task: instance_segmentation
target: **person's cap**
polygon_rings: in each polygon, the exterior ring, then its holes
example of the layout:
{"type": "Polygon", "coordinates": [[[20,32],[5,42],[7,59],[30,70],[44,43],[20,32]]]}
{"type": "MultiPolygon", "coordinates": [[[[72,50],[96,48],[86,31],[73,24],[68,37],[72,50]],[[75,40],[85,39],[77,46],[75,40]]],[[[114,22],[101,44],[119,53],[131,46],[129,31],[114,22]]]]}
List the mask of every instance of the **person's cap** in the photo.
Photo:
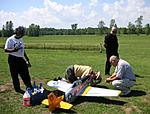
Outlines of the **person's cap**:
{"type": "Polygon", "coordinates": [[[25,28],[22,26],[20,26],[15,29],[15,33],[17,33],[24,34],[25,32],[25,28]]]}

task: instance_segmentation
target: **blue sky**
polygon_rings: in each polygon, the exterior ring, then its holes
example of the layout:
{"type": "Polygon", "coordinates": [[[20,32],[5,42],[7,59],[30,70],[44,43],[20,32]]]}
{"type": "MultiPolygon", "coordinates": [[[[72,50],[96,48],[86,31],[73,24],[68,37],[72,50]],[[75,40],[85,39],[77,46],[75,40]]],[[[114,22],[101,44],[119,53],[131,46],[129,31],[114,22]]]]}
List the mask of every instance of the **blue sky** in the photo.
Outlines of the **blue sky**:
{"type": "Polygon", "coordinates": [[[20,25],[27,27],[32,23],[40,25],[40,27],[44,27],[65,28],[71,28],[71,24],[77,23],[78,24],[78,28],[93,27],[97,27],[98,23],[102,20],[105,22],[105,26],[109,26],[110,22],[111,19],[115,19],[116,23],[119,27],[123,27],[128,25],[128,22],[132,22],[134,24],[135,20],[140,16],[142,15],[143,17],[143,26],[148,23],[150,23],[150,0],[2,0],[0,6],[0,27],[1,29],[3,24],[4,26],[6,22],[11,20],[14,24],[14,28],[20,25]]]}

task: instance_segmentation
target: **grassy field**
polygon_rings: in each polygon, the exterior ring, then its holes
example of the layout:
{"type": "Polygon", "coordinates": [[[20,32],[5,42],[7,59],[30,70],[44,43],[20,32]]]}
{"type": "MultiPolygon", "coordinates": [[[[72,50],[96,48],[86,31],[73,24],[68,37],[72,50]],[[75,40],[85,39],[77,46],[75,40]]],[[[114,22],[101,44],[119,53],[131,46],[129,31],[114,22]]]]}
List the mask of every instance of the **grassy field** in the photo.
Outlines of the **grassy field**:
{"type": "MultiPolygon", "coordinates": [[[[42,82],[47,89],[52,90],[52,88],[47,87],[46,83],[55,77],[64,75],[64,72],[67,66],[73,64],[83,64],[92,66],[94,71],[101,71],[103,75],[103,79],[99,86],[104,86],[113,89],[110,84],[105,83],[106,76],[104,75],[105,55],[105,50],[101,53],[99,52],[100,42],[103,43],[103,36],[42,36],[44,37],[37,38],[25,37],[24,39],[26,46],[29,49],[26,50],[31,62],[32,66],[29,70],[31,75],[32,81],[36,81],[38,83],[42,82]]],[[[74,106],[70,111],[60,110],[56,111],[55,113],[67,113],[90,114],[90,113],[97,114],[149,114],[150,112],[150,81],[149,83],[150,77],[150,64],[149,66],[150,60],[150,40],[149,36],[132,36],[134,35],[128,36],[118,36],[118,40],[120,45],[119,48],[120,57],[128,61],[133,67],[134,72],[137,77],[137,84],[132,89],[131,95],[128,97],[118,97],[114,98],[114,97],[105,98],[101,97],[97,98],[93,97],[83,98],[79,98],[74,102],[74,106]]],[[[7,62],[7,54],[5,54],[2,48],[0,50],[0,102],[1,100],[0,107],[0,114],[48,114],[50,113],[47,108],[43,105],[39,105],[32,107],[27,108],[22,106],[22,95],[15,92],[12,86],[11,76],[10,75],[7,62]]],[[[0,37],[0,48],[4,45],[6,39],[0,37]]],[[[21,84],[22,88],[25,88],[23,84],[21,84]]],[[[113,72],[114,68],[110,71],[113,72]]]]}

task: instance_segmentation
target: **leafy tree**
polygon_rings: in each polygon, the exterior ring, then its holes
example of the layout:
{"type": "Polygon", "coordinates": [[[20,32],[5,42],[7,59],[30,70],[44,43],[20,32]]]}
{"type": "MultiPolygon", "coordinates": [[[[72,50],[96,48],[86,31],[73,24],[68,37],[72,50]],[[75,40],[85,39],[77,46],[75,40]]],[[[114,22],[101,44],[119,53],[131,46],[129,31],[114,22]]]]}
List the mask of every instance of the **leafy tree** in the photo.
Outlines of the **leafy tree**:
{"type": "Polygon", "coordinates": [[[111,19],[110,22],[110,30],[114,25],[118,26],[115,24],[115,19],[111,19]]]}
{"type": "Polygon", "coordinates": [[[12,21],[8,21],[7,20],[6,25],[3,25],[2,32],[2,36],[5,37],[10,37],[14,32],[13,28],[13,24],[12,21]]]}
{"type": "Polygon", "coordinates": [[[39,36],[40,34],[40,26],[39,25],[31,24],[28,29],[28,36],[39,36]]]}
{"type": "Polygon", "coordinates": [[[127,34],[128,32],[127,33],[127,28],[125,26],[123,29],[122,27],[122,32],[123,34],[127,34]]]}
{"type": "Polygon", "coordinates": [[[101,34],[103,34],[105,30],[104,28],[106,27],[104,26],[105,24],[103,20],[101,20],[100,22],[99,20],[98,28],[98,32],[101,34]]]}
{"type": "Polygon", "coordinates": [[[128,24],[128,34],[135,34],[136,33],[136,29],[135,25],[130,22],[128,24]]]}
{"type": "Polygon", "coordinates": [[[104,28],[105,23],[104,22],[102,19],[100,22],[99,20],[98,27],[99,28],[104,28]]]}
{"type": "Polygon", "coordinates": [[[86,34],[91,35],[95,34],[95,29],[91,27],[88,27],[86,30],[86,34]]]}
{"type": "Polygon", "coordinates": [[[77,29],[77,25],[79,24],[72,24],[71,26],[72,30],[76,30],[77,29]]]}
{"type": "Polygon", "coordinates": [[[150,24],[146,24],[145,27],[145,34],[148,35],[150,34],[150,24]]]}
{"type": "Polygon", "coordinates": [[[0,29],[0,37],[2,37],[2,31],[0,29]]]}
{"type": "Polygon", "coordinates": [[[140,16],[140,18],[139,16],[135,22],[136,24],[136,31],[137,35],[141,35],[139,34],[142,33],[142,24],[143,16],[140,16]]]}

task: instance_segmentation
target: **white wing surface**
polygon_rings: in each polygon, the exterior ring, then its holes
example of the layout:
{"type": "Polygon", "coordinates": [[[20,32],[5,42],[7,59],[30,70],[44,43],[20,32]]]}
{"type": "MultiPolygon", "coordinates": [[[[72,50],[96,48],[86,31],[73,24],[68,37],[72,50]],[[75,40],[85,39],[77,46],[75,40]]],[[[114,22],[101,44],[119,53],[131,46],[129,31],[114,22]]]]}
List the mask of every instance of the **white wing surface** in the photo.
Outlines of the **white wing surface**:
{"type": "Polygon", "coordinates": [[[98,96],[106,97],[109,96],[107,97],[116,96],[120,96],[118,95],[122,92],[118,90],[115,90],[107,89],[94,87],[88,86],[90,87],[87,87],[85,91],[84,90],[83,94],[80,95],[83,96],[95,96],[99,97],[98,96]]]}
{"type": "Polygon", "coordinates": [[[70,84],[64,81],[59,80],[57,81],[50,81],[46,84],[51,87],[56,88],[61,91],[66,92],[70,87],[71,89],[72,84],[70,84]]]}

